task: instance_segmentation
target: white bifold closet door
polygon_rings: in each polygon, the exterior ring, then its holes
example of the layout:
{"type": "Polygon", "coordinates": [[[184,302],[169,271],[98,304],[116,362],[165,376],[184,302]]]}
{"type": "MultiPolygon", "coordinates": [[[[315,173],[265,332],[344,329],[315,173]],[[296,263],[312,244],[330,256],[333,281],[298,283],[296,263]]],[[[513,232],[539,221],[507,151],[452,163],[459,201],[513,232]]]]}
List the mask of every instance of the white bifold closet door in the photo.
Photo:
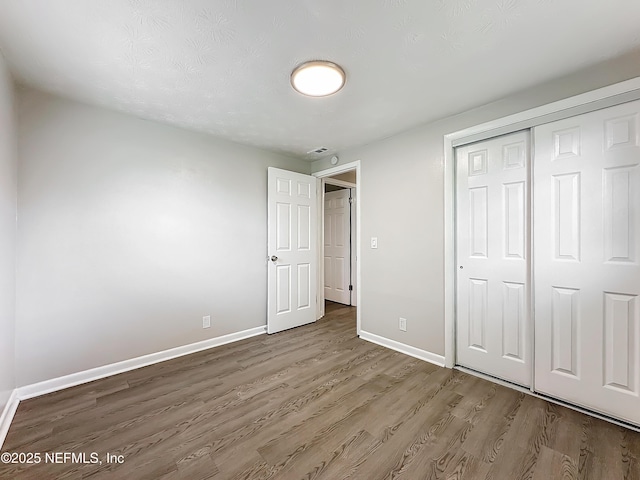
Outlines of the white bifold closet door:
{"type": "Polygon", "coordinates": [[[525,386],[531,385],[531,354],[528,309],[528,209],[529,131],[524,131],[456,148],[457,216],[457,311],[456,318],[457,364],[525,386]]]}
{"type": "Polygon", "coordinates": [[[636,101],[536,127],[534,131],[535,155],[533,170],[535,313],[535,390],[635,423],[640,424],[640,158],[640,102],[636,101]]]}

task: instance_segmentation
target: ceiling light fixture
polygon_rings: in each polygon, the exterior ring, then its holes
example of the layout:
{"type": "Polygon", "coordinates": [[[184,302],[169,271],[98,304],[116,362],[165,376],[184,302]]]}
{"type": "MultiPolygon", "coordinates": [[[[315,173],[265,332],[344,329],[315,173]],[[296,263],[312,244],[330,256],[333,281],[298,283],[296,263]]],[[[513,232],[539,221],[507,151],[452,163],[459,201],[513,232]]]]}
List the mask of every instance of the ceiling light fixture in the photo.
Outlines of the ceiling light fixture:
{"type": "Polygon", "coordinates": [[[291,75],[291,84],[296,91],[307,96],[320,97],[331,95],[337,92],[344,86],[346,78],[344,70],[338,65],[334,63],[326,61],[310,61],[297,66],[293,71],[291,75]]]}

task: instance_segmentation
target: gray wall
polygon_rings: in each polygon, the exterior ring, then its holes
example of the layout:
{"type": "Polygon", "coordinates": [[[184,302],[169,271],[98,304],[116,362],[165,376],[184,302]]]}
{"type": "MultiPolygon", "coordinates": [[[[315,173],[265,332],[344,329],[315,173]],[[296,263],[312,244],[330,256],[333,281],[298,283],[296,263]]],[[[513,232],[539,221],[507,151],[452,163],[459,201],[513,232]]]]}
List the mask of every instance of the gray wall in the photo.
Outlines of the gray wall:
{"type": "Polygon", "coordinates": [[[11,393],[15,386],[14,369],[15,290],[16,200],[16,164],[17,158],[14,126],[13,85],[3,57],[0,52],[0,412],[3,410],[11,393]]]}
{"type": "Polygon", "coordinates": [[[274,166],[309,174],[310,164],[283,156],[54,97],[28,89],[19,95],[19,200],[16,360],[17,385],[24,385],[266,324],[266,214],[267,166],[274,166]],[[211,329],[202,329],[203,315],[212,315],[211,329]]]}
{"type": "MultiPolygon", "coordinates": [[[[465,128],[640,75],[640,54],[628,55],[490,104],[365,146],[338,152],[341,164],[361,159],[361,233],[362,237],[361,266],[362,282],[361,286],[362,330],[440,355],[444,355],[444,203],[443,135],[465,128]],[[407,318],[407,333],[398,329],[398,317],[407,318]],[[372,236],[378,237],[378,250],[369,249],[369,241],[372,236]]],[[[313,172],[331,168],[329,157],[312,163],[313,172]]]]}
{"type": "MultiPolygon", "coordinates": [[[[16,329],[15,336],[16,382],[19,386],[266,324],[266,167],[271,165],[309,174],[310,165],[282,156],[66,100],[26,89],[19,96],[18,119],[19,173],[19,208],[16,329]],[[201,329],[202,315],[212,315],[212,329],[201,329]]],[[[640,58],[627,56],[593,69],[536,88],[480,108],[369,145],[340,152],[341,163],[362,159],[362,298],[363,330],[443,355],[443,134],[628,78],[640,75],[640,58]],[[396,328],[399,315],[409,319],[406,334],[396,328]],[[378,250],[366,248],[371,235],[379,238],[378,250]]],[[[13,261],[15,209],[15,159],[10,128],[0,132],[8,136],[0,151],[2,191],[0,229],[0,334],[0,391],[5,397],[13,383],[13,261]]],[[[0,78],[0,114],[10,127],[11,87],[3,66],[0,78]]],[[[331,167],[327,159],[313,164],[313,172],[331,167]]]]}

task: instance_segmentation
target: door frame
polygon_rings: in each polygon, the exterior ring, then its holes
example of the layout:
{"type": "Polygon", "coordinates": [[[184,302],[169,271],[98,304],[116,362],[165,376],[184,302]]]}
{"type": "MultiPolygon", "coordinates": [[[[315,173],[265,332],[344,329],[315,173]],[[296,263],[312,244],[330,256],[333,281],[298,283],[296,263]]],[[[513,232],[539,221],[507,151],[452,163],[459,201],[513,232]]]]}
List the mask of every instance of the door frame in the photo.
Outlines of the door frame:
{"type": "MultiPolygon", "coordinates": [[[[353,162],[312,173],[312,176],[322,179],[323,185],[327,177],[355,170],[356,172],[356,181],[355,186],[347,182],[341,182],[344,186],[348,185],[356,189],[356,194],[355,198],[356,206],[356,243],[355,247],[356,253],[356,296],[358,304],[356,314],[357,335],[360,335],[361,329],[361,313],[362,309],[361,280],[361,214],[360,210],[361,188],[361,170],[360,159],[353,162]]],[[[319,319],[323,316],[325,312],[324,305],[324,203],[323,199],[324,195],[324,187],[318,190],[318,220],[318,271],[317,294],[317,313],[319,319]]]]}
{"type": "MultiPolygon", "coordinates": [[[[522,130],[529,129],[542,124],[574,116],[604,108],[640,99],[640,77],[628,80],[554,102],[444,135],[443,139],[444,155],[444,300],[445,367],[453,368],[456,360],[455,344],[456,340],[455,322],[456,310],[456,250],[455,183],[456,179],[455,164],[455,147],[522,130]]],[[[533,321],[533,311],[529,311],[530,317],[533,321]]]]}

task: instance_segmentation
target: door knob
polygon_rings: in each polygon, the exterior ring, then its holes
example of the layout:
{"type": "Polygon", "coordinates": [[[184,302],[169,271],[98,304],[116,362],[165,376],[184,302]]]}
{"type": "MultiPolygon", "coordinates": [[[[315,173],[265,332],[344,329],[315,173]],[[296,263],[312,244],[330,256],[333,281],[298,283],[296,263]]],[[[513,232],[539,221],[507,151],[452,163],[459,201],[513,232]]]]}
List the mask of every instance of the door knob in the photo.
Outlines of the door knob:
{"type": "Polygon", "coordinates": [[[270,259],[272,262],[276,262],[278,259],[278,257],[274,255],[273,254],[270,258],[270,259]]]}

